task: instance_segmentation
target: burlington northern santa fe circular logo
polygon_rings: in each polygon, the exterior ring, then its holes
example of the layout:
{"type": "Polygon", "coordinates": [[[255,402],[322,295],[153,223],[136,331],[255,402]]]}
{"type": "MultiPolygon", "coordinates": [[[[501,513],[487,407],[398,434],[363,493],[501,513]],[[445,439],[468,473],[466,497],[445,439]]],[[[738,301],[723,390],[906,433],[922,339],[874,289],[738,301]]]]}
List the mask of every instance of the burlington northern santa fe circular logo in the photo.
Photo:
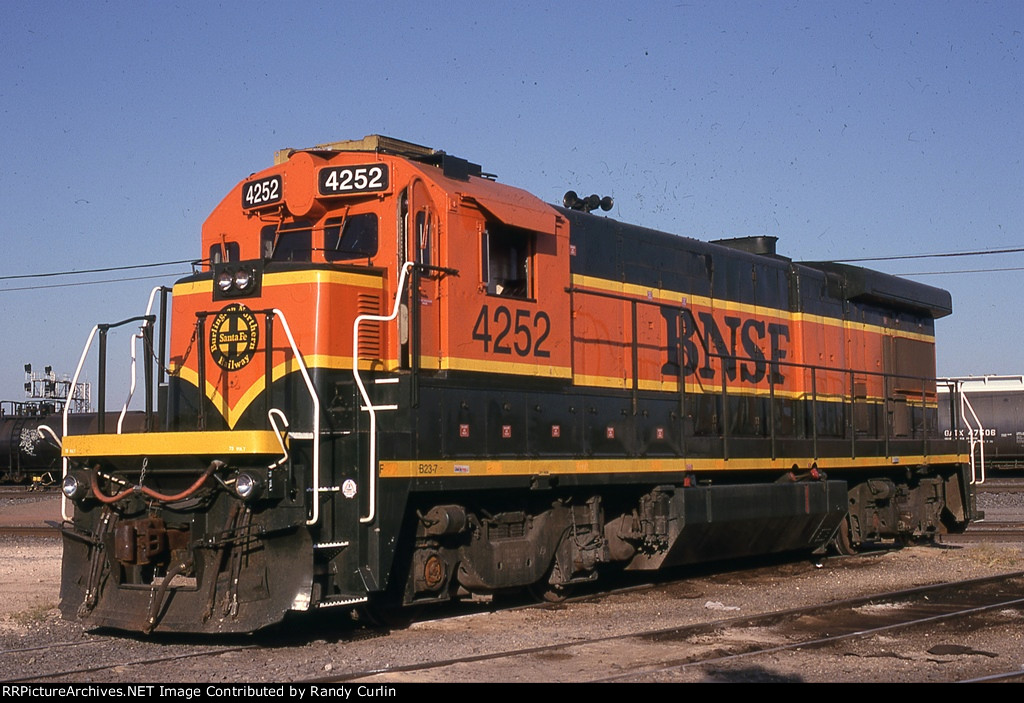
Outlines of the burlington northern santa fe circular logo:
{"type": "Polygon", "coordinates": [[[251,361],[259,343],[259,328],[256,318],[246,306],[236,303],[224,307],[213,320],[210,331],[209,346],[213,360],[219,366],[230,371],[241,369],[251,361]]]}

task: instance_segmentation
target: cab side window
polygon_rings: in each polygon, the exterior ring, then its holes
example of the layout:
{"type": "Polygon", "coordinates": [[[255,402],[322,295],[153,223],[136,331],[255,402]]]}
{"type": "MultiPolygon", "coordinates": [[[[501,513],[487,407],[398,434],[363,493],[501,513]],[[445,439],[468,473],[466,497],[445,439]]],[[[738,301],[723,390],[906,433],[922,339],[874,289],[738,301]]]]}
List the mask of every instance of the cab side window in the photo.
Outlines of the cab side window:
{"type": "Polygon", "coordinates": [[[433,220],[426,210],[420,210],[416,215],[415,228],[416,226],[417,252],[417,262],[424,265],[432,265],[432,238],[433,220]]]}
{"type": "Polygon", "coordinates": [[[507,226],[499,223],[489,222],[483,233],[482,246],[482,279],[490,295],[528,299],[533,297],[532,262],[535,234],[527,230],[507,226]]]}
{"type": "Polygon", "coordinates": [[[240,248],[238,242],[222,242],[224,243],[215,244],[210,247],[209,256],[210,265],[230,262],[235,262],[240,261],[240,248]]]}

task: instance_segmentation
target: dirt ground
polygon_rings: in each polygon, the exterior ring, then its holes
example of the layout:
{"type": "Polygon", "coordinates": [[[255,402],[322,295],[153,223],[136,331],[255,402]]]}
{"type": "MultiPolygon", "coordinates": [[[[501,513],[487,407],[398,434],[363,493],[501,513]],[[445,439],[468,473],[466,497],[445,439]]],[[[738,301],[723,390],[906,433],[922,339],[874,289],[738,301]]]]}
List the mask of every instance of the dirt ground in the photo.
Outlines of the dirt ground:
{"type": "Polygon", "coordinates": [[[24,622],[26,618],[37,617],[56,607],[59,598],[61,543],[58,539],[23,539],[8,539],[0,541],[0,609],[0,628],[7,628],[13,623],[24,622]]]}
{"type": "MultiPolygon", "coordinates": [[[[200,670],[181,664],[120,669],[95,674],[94,680],[235,681],[238,675],[239,657],[245,658],[251,681],[297,681],[340,671],[388,669],[407,662],[428,661],[442,651],[448,656],[466,656],[650,629],[653,624],[666,627],[718,620],[740,614],[754,614],[952,580],[963,580],[1024,570],[1024,543],[966,543],[954,545],[924,546],[815,563],[797,558],[756,567],[698,568],[650,588],[578,600],[550,610],[486,609],[451,617],[423,617],[404,629],[366,635],[349,629],[337,633],[325,624],[254,653],[224,655],[205,659],[200,670]]],[[[62,620],[58,610],[61,544],[56,538],[0,537],[0,651],[84,638],[94,640],[77,622],[62,620]]],[[[825,659],[805,652],[772,665],[780,677],[793,671],[806,681],[947,681],[968,678],[962,671],[942,668],[924,645],[912,645],[878,671],[878,645],[862,654],[852,645],[848,656],[825,659]]],[[[591,674],[571,669],[563,659],[538,657],[529,667],[505,673],[495,666],[475,667],[459,681],[586,681],[591,674]]],[[[150,660],[169,645],[105,635],[94,648],[74,647],[62,656],[61,667],[90,666],[108,649],[110,658],[150,660]]],[[[1001,634],[986,633],[973,647],[1000,654],[998,659],[976,656],[986,666],[1005,667],[1020,659],[1019,617],[1001,634]]],[[[0,661],[0,679],[50,667],[39,654],[26,654],[35,664],[0,661]]],[[[391,680],[440,680],[422,673],[412,679],[397,674],[391,680]]],[[[0,504],[0,521],[14,519],[0,504]]],[[[45,511],[56,511],[56,502],[36,506],[45,511]]]]}

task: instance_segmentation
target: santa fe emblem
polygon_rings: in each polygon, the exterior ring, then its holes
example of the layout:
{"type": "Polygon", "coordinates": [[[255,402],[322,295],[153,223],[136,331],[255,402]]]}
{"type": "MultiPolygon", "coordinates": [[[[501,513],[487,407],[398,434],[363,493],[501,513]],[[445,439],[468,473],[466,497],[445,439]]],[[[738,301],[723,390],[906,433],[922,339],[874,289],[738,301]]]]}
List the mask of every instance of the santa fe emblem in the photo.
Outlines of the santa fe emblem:
{"type": "Polygon", "coordinates": [[[219,366],[230,371],[241,369],[250,362],[257,348],[259,340],[259,327],[255,316],[242,304],[232,304],[223,308],[213,320],[210,331],[209,346],[213,360],[219,366]]]}

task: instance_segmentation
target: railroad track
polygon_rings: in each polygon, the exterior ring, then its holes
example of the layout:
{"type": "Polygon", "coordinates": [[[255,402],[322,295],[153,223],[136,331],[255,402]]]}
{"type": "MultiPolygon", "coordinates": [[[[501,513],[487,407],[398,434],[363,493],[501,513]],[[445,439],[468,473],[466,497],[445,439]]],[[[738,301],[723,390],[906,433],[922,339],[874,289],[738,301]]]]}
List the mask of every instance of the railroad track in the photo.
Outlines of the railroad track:
{"type": "Polygon", "coordinates": [[[948,535],[941,535],[939,541],[943,544],[959,544],[983,542],[1024,542],[1024,523],[1016,522],[992,521],[973,523],[965,533],[948,535]]]}
{"type": "MultiPolygon", "coordinates": [[[[311,686],[350,682],[377,683],[483,680],[510,682],[551,679],[530,679],[539,662],[557,662],[562,680],[578,682],[752,680],[814,680],[781,672],[779,661],[800,656],[841,657],[875,666],[905,633],[959,626],[972,633],[992,624],[978,624],[978,619],[1003,619],[1024,618],[1024,572],[911,589],[751,616],[742,616],[677,627],[641,628],[615,635],[568,639],[549,645],[496,650],[372,668],[358,668],[358,656],[345,665],[346,670],[301,681],[311,686]]],[[[0,679],[6,683],[38,681],[200,681],[213,662],[236,662],[255,675],[270,664],[293,656],[305,662],[317,657],[325,640],[338,642],[347,651],[365,639],[395,650],[394,660],[402,662],[402,634],[354,628],[344,629],[318,622],[317,626],[253,637],[157,637],[149,639],[86,633],[61,642],[28,647],[14,645],[0,650],[0,679]]],[[[948,681],[1020,676],[1016,655],[1012,667],[988,657],[985,651],[964,644],[966,636],[938,637],[927,658],[978,657],[987,666],[952,672],[948,681]]],[[[458,617],[444,620],[457,628],[458,617]]],[[[533,609],[565,608],[548,604],[533,609]]]]}
{"type": "Polygon", "coordinates": [[[992,493],[1020,493],[1024,492],[1024,478],[1000,478],[992,479],[990,478],[978,487],[979,492],[992,493]]]}
{"type": "MultiPolygon", "coordinates": [[[[834,648],[852,640],[868,640],[984,616],[1000,611],[1024,612],[1024,571],[1002,576],[911,589],[750,617],[744,616],[702,624],[641,631],[540,646],[350,672],[304,681],[313,685],[360,681],[365,683],[444,682],[467,680],[468,673],[486,671],[489,679],[498,682],[529,681],[528,674],[538,659],[562,659],[574,682],[652,682],[754,680],[803,681],[801,675],[770,674],[771,667],[758,662],[801,650],[834,648]]],[[[991,654],[964,645],[940,643],[927,651],[933,657],[991,654]]],[[[1021,674],[1017,670],[987,675],[1012,678],[1021,674]]],[[[885,655],[868,653],[864,657],[885,655]]]]}
{"type": "Polygon", "coordinates": [[[0,489],[0,539],[7,537],[32,537],[55,538],[60,537],[59,524],[60,514],[59,503],[61,495],[59,491],[26,487],[5,486],[0,489]]]}
{"type": "Polygon", "coordinates": [[[44,525],[6,525],[0,526],[0,538],[7,537],[29,537],[52,538],[59,538],[61,534],[59,525],[57,523],[44,525]]]}
{"type": "Polygon", "coordinates": [[[9,499],[13,500],[30,499],[36,499],[49,496],[58,497],[60,494],[58,489],[54,487],[46,488],[8,487],[0,487],[0,499],[9,499]]]}

